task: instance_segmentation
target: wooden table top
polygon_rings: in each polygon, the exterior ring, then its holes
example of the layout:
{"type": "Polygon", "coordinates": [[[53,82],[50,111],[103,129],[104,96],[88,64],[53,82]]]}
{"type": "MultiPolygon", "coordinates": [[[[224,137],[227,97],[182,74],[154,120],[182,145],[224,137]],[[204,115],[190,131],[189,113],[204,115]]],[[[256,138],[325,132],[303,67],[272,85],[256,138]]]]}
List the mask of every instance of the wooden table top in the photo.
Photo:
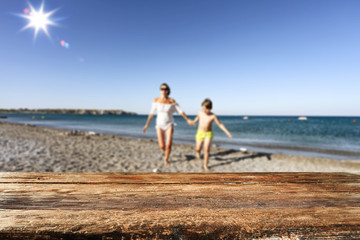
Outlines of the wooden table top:
{"type": "Polygon", "coordinates": [[[297,173],[286,173],[0,173],[0,239],[139,239],[262,239],[270,238],[299,239],[360,239],[360,175],[343,173],[297,173]]]}

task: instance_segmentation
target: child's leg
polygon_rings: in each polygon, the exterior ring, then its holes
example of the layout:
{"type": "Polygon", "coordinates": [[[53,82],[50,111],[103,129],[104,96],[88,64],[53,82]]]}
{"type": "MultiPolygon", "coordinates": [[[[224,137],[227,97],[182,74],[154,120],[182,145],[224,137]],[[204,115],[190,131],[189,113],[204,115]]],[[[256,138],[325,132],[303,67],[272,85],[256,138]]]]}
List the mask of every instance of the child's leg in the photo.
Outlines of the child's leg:
{"type": "Polygon", "coordinates": [[[157,137],[158,139],[158,143],[159,147],[164,154],[165,152],[165,139],[164,141],[165,134],[164,130],[163,130],[160,128],[156,128],[157,137]]]}
{"type": "Polygon", "coordinates": [[[171,125],[166,131],[166,135],[167,137],[166,142],[165,155],[164,159],[165,165],[169,165],[169,164],[168,160],[170,155],[172,146],[173,132],[173,125],[171,125]]]}
{"type": "Polygon", "coordinates": [[[201,150],[203,145],[203,141],[196,141],[196,158],[199,159],[200,159],[201,155],[200,157],[201,153],[201,150]]]}
{"type": "Polygon", "coordinates": [[[213,139],[209,138],[205,138],[204,143],[204,168],[205,170],[209,170],[208,168],[209,156],[210,150],[211,140],[213,139]]]}

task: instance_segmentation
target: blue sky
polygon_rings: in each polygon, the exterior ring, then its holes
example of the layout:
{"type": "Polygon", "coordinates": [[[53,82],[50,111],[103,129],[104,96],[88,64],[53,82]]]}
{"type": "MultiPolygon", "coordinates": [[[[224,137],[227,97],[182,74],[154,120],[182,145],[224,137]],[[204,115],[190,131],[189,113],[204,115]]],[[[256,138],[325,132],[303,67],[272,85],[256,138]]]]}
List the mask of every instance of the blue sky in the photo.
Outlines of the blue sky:
{"type": "MultiPolygon", "coordinates": [[[[26,19],[18,17],[29,4],[24,0],[0,0],[0,7],[0,108],[66,108],[121,109],[144,114],[149,112],[152,99],[158,96],[160,83],[167,82],[173,91],[171,95],[188,114],[196,114],[204,98],[212,98],[214,105],[213,111],[218,114],[245,115],[360,115],[360,13],[360,1],[356,0],[193,0],[108,0],[104,1],[86,0],[44,0],[45,12],[59,8],[51,17],[59,26],[49,26],[50,38],[40,31],[35,41],[33,28],[20,31],[27,23],[26,19]],[[69,50],[60,45],[61,39],[71,44],[69,50]]],[[[36,10],[43,1],[29,0],[36,10]]]]}

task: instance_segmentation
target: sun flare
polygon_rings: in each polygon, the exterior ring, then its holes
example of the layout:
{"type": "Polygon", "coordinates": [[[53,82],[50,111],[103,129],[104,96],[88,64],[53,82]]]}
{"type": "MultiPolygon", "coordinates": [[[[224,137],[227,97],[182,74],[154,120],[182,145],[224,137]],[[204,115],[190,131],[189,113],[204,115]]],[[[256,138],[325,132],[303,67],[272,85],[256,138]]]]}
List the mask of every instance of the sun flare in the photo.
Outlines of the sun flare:
{"type": "Polygon", "coordinates": [[[27,25],[21,30],[24,30],[30,28],[34,28],[34,40],[35,40],[38,34],[39,30],[42,30],[50,39],[50,36],[48,30],[48,25],[58,25],[50,19],[49,18],[53,13],[57,11],[57,9],[53,10],[49,12],[44,12],[44,3],[43,1],[39,9],[37,11],[29,2],[29,8],[31,9],[27,9],[27,11],[24,10],[24,14],[19,15],[29,21],[27,25]]]}

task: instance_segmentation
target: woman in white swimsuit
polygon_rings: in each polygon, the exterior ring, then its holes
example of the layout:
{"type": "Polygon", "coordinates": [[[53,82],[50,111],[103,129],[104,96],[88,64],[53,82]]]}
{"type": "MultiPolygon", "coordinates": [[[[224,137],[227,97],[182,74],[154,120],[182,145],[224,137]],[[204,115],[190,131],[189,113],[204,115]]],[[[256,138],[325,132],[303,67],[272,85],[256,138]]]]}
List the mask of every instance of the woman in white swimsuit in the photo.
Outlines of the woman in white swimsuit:
{"type": "Polygon", "coordinates": [[[159,146],[162,152],[165,153],[164,159],[165,165],[169,165],[168,160],[171,152],[173,133],[174,123],[173,114],[176,112],[182,116],[187,121],[189,125],[194,126],[192,122],[187,116],[180,108],[178,104],[177,104],[173,98],[169,98],[170,92],[170,87],[165,83],[161,85],[160,90],[161,96],[154,99],[151,110],[146,123],[142,132],[146,132],[147,128],[153,117],[155,113],[157,114],[156,123],[156,129],[158,141],[159,146]],[[165,142],[165,133],[166,135],[166,145],[165,142]]]}

